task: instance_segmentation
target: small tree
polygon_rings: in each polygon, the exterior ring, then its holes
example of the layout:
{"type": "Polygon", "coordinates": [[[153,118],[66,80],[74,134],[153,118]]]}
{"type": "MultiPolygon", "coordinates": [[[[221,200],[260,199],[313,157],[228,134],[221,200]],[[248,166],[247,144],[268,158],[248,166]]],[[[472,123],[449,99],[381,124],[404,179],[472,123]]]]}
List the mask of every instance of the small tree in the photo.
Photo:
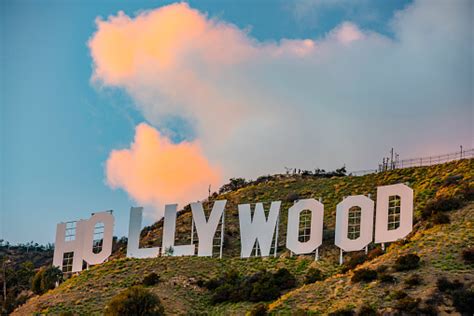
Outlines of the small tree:
{"type": "Polygon", "coordinates": [[[305,275],[304,282],[304,284],[309,284],[317,282],[315,281],[320,281],[324,279],[322,274],[321,270],[320,270],[316,268],[313,267],[309,268],[305,275]]]}
{"type": "Polygon", "coordinates": [[[158,275],[154,272],[151,273],[145,276],[142,282],[143,285],[148,286],[152,286],[158,284],[160,280],[160,276],[158,275]]]}
{"type": "Polygon", "coordinates": [[[407,255],[403,255],[396,259],[395,266],[394,266],[397,271],[406,271],[418,268],[420,264],[420,258],[418,255],[414,254],[405,254],[407,255]]]}
{"type": "Polygon", "coordinates": [[[63,280],[63,276],[62,271],[58,268],[54,266],[50,266],[46,268],[41,268],[35,275],[32,280],[32,284],[31,288],[34,293],[40,295],[46,292],[51,289],[55,288],[57,283],[59,283],[63,280]]]}
{"type": "Polygon", "coordinates": [[[164,315],[164,309],[159,298],[156,295],[140,286],[134,286],[115,296],[106,306],[105,311],[105,315],[111,316],[132,315],[139,316],[143,315],[152,316],[164,315]]]}

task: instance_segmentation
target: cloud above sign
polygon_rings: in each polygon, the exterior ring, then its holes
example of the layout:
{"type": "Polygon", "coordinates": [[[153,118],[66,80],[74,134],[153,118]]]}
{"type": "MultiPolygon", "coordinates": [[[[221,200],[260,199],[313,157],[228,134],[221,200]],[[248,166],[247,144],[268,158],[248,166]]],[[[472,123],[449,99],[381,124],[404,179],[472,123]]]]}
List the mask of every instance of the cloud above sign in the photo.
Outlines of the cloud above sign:
{"type": "Polygon", "coordinates": [[[198,142],[183,142],[179,144],[172,144],[168,138],[164,137],[154,128],[142,122],[136,128],[135,138],[129,149],[112,150],[106,163],[106,171],[107,183],[114,188],[122,188],[139,203],[153,207],[160,212],[162,204],[185,203],[196,201],[206,196],[208,186],[216,187],[221,181],[221,172],[219,167],[210,164],[203,155],[198,142]]]}
{"type": "Polygon", "coordinates": [[[232,176],[254,177],[266,173],[281,172],[284,166],[312,169],[319,167],[327,169],[348,165],[351,170],[375,166],[381,155],[394,145],[403,156],[434,153],[453,149],[453,142],[470,144],[472,132],[472,45],[469,1],[417,1],[395,15],[391,22],[392,37],[361,29],[351,22],[343,22],[320,39],[282,39],[277,42],[262,42],[230,23],[206,15],[182,3],[165,6],[130,17],[121,12],[106,19],[97,19],[97,32],[90,38],[89,45],[94,64],[93,80],[97,85],[122,88],[131,96],[147,121],[162,132],[167,132],[170,118],[177,117],[189,123],[195,131],[188,139],[198,138],[204,156],[211,161],[219,162],[225,178],[232,176]]]}

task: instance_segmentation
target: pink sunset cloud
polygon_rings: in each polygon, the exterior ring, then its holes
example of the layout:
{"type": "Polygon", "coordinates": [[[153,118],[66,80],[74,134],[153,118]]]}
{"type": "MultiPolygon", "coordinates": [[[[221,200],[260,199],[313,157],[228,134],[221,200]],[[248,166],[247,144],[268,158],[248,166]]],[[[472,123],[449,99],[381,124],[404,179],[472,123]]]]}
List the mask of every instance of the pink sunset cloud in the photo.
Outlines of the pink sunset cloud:
{"type": "Polygon", "coordinates": [[[122,188],[136,201],[141,204],[154,206],[158,213],[162,211],[162,206],[166,203],[178,203],[182,205],[205,197],[209,186],[216,189],[221,180],[221,172],[218,166],[213,165],[203,156],[202,151],[198,142],[185,142],[174,144],[152,127],[142,122],[136,128],[134,141],[129,148],[111,151],[106,164],[106,178],[109,185],[114,188],[122,188]]]}

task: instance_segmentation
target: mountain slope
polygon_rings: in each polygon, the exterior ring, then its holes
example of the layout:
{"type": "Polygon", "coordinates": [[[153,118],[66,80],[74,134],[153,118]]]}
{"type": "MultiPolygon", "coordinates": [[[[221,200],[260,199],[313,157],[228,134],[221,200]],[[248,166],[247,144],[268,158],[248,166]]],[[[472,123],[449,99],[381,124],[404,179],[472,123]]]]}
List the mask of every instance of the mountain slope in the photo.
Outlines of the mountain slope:
{"type": "MultiPolygon", "coordinates": [[[[295,311],[295,310],[325,313],[339,310],[352,309],[367,304],[378,310],[392,311],[399,301],[394,293],[403,292],[414,299],[421,298],[420,306],[431,304],[430,300],[440,294],[436,286],[437,279],[444,276],[450,280],[458,280],[473,289],[474,281],[474,266],[465,262],[462,258],[462,251],[474,245],[474,202],[462,209],[451,213],[451,223],[418,230],[413,236],[402,243],[395,243],[390,246],[385,254],[359,266],[358,269],[369,268],[381,271],[381,267],[386,267],[385,273],[395,277],[397,281],[390,285],[380,280],[376,280],[368,283],[355,283],[350,281],[354,271],[344,274],[337,274],[323,281],[301,287],[285,295],[270,305],[271,311],[276,312],[295,311]],[[416,253],[421,259],[420,267],[409,271],[394,271],[393,267],[398,257],[410,253],[416,253]],[[404,282],[415,274],[421,278],[421,284],[417,286],[409,286],[404,282]]],[[[455,311],[446,297],[439,305],[439,312],[451,313],[455,311]]]]}
{"type": "MultiPolygon", "coordinates": [[[[420,214],[429,200],[438,197],[450,197],[471,190],[474,177],[474,160],[462,160],[441,165],[397,170],[357,177],[345,177],[325,179],[299,176],[288,177],[276,176],[265,182],[252,184],[238,190],[223,194],[213,199],[227,199],[225,234],[226,246],[223,259],[188,257],[179,258],[165,257],[138,260],[134,259],[118,258],[84,272],[66,281],[56,289],[30,300],[16,311],[17,315],[31,314],[37,312],[57,314],[68,311],[80,314],[100,314],[109,299],[130,285],[140,283],[144,276],[151,272],[159,273],[162,281],[157,285],[149,288],[164,302],[166,313],[177,314],[206,312],[244,314],[254,303],[240,303],[210,304],[211,292],[198,286],[199,281],[210,279],[230,270],[236,270],[247,275],[264,268],[274,270],[284,267],[297,277],[298,287],[269,305],[274,312],[311,311],[317,313],[357,307],[364,301],[380,309],[393,308],[397,302],[393,298],[393,289],[402,288],[406,277],[414,272],[390,272],[391,267],[399,255],[410,252],[417,252],[421,257],[421,267],[417,271],[422,274],[423,284],[407,291],[410,296],[425,300],[434,286],[435,276],[445,275],[450,279],[463,279],[467,287],[472,286],[473,266],[465,263],[460,256],[461,250],[474,244],[472,225],[474,217],[472,204],[450,214],[451,224],[433,225],[431,220],[421,220],[420,214]],[[392,244],[384,254],[362,265],[377,268],[383,265],[388,267],[387,271],[398,280],[394,285],[378,282],[352,284],[350,280],[353,270],[341,275],[341,268],[338,264],[338,250],[334,245],[335,206],[344,196],[358,194],[370,194],[375,198],[376,186],[407,182],[415,190],[415,230],[406,241],[392,244]],[[242,259],[236,258],[240,251],[240,234],[237,213],[237,203],[268,202],[282,199],[278,258],[262,258],[242,259]],[[286,227],[286,213],[295,195],[299,198],[321,197],[325,206],[325,222],[324,241],[320,251],[321,259],[315,263],[313,255],[290,258],[284,247],[286,227]],[[302,280],[309,267],[318,267],[329,279],[309,285],[302,285],[302,280]]],[[[189,209],[184,209],[177,219],[177,244],[190,242],[191,220],[189,209]]],[[[158,223],[143,231],[142,245],[160,245],[162,223],[158,223]]],[[[440,306],[451,309],[448,296],[440,306]]],[[[358,254],[354,253],[345,256],[346,261],[358,254]]]]}

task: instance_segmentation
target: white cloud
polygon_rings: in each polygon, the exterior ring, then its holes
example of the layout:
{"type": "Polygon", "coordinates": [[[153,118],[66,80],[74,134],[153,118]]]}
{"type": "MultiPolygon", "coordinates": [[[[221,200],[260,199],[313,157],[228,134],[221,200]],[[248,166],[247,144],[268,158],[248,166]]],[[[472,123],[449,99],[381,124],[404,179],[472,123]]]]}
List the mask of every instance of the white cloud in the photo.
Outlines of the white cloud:
{"type": "Polygon", "coordinates": [[[89,42],[95,68],[94,79],[104,85],[122,87],[131,95],[147,120],[159,128],[169,116],[181,116],[193,123],[205,154],[212,163],[220,163],[226,177],[235,176],[254,177],[264,173],[283,172],[283,166],[335,168],[345,163],[352,169],[375,167],[378,157],[393,146],[404,156],[435,153],[456,149],[458,145],[472,146],[472,14],[470,1],[418,1],[397,14],[392,22],[394,38],[358,28],[355,24],[344,22],[320,40],[304,39],[283,39],[278,42],[259,42],[246,32],[224,21],[211,18],[183,4],[177,4],[142,13],[132,19],[122,13],[106,20],[98,20],[98,29],[89,42]]]}

